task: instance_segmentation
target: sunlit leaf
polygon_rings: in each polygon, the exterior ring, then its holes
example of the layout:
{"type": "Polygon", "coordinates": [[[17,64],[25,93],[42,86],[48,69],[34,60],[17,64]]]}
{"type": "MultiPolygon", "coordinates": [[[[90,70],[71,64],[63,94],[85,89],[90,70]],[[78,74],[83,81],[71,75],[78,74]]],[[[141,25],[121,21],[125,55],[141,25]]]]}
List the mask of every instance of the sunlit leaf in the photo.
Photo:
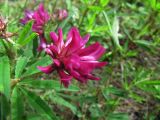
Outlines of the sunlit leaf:
{"type": "Polygon", "coordinates": [[[33,33],[30,35],[25,39],[24,40],[19,42],[20,45],[23,46],[30,42],[31,40],[35,40],[33,39],[37,37],[37,33],[33,33]]]}
{"type": "Polygon", "coordinates": [[[142,80],[135,83],[137,85],[160,85],[160,80],[142,80]]]}
{"type": "Polygon", "coordinates": [[[109,0],[100,0],[101,7],[102,5],[103,7],[107,5],[109,2],[109,0]]]}
{"type": "Polygon", "coordinates": [[[99,12],[103,10],[103,8],[99,6],[89,6],[88,8],[93,11],[95,11],[99,12]]]}
{"type": "Polygon", "coordinates": [[[115,44],[118,49],[122,50],[122,47],[120,46],[119,39],[119,21],[117,17],[115,15],[112,28],[112,36],[115,44]]]}
{"type": "Polygon", "coordinates": [[[23,43],[27,36],[29,34],[32,27],[33,21],[28,22],[26,25],[25,25],[23,29],[20,33],[20,37],[19,35],[17,42],[18,44],[23,43]]]}
{"type": "Polygon", "coordinates": [[[16,64],[15,73],[15,78],[19,78],[21,75],[24,69],[27,64],[27,60],[29,60],[25,57],[19,57],[16,64]]]}
{"type": "Polygon", "coordinates": [[[5,94],[8,99],[10,96],[10,65],[9,60],[7,56],[3,56],[5,57],[0,57],[0,88],[1,92],[5,94]]]}

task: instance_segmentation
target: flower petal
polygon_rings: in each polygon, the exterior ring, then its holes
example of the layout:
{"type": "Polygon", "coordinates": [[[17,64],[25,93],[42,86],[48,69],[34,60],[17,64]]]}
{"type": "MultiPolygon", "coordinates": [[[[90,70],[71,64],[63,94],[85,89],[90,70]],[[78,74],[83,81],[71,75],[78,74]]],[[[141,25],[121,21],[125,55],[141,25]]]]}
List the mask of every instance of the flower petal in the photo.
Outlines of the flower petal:
{"type": "Polygon", "coordinates": [[[42,3],[41,3],[38,8],[34,13],[33,17],[34,21],[32,28],[33,31],[39,34],[43,34],[44,32],[43,28],[46,22],[49,22],[47,21],[51,18],[50,17],[47,11],[44,10],[44,7],[42,3]]]}
{"type": "Polygon", "coordinates": [[[58,71],[61,81],[61,83],[66,87],[68,87],[71,82],[72,76],[71,76],[64,72],[64,70],[60,70],[58,71]]]}
{"type": "Polygon", "coordinates": [[[66,44],[65,42],[65,47],[64,52],[65,50],[66,55],[69,55],[73,53],[79,49],[81,48],[81,43],[82,39],[77,28],[75,27],[71,28],[71,29],[68,34],[66,44]]]}
{"type": "Polygon", "coordinates": [[[84,74],[88,74],[92,72],[94,70],[92,69],[100,68],[106,65],[108,63],[106,62],[91,61],[81,61],[80,64],[81,67],[78,69],[80,73],[84,74]],[[84,70],[84,68],[85,68],[85,69],[84,70]]]}
{"type": "Polygon", "coordinates": [[[96,60],[100,58],[104,53],[105,52],[105,48],[102,46],[97,42],[98,43],[93,44],[86,48],[80,50],[78,54],[81,56],[81,60],[96,60]]]}
{"type": "Polygon", "coordinates": [[[62,48],[64,44],[63,37],[63,33],[61,28],[59,28],[58,31],[58,46],[57,46],[59,51],[59,53],[62,48]]]}
{"type": "Polygon", "coordinates": [[[58,37],[56,33],[54,32],[50,32],[50,36],[52,41],[53,41],[56,45],[58,41],[58,37]]]}
{"type": "Polygon", "coordinates": [[[81,41],[81,46],[84,47],[85,47],[85,45],[88,41],[90,37],[90,34],[87,34],[87,35],[83,37],[83,41],[81,41]]]}
{"type": "Polygon", "coordinates": [[[39,66],[37,67],[39,70],[47,74],[49,74],[54,71],[53,65],[50,65],[45,67],[39,66]]]}

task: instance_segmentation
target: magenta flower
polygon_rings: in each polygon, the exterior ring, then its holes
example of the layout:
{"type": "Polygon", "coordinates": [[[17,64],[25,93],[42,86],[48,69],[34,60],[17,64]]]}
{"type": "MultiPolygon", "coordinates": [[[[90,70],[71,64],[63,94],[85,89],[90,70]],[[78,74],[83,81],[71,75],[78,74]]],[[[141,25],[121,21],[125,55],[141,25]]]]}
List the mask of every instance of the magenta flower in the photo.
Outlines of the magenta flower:
{"type": "Polygon", "coordinates": [[[34,21],[32,28],[33,31],[39,34],[40,38],[40,44],[38,48],[38,51],[40,51],[45,48],[46,44],[46,41],[44,35],[44,28],[45,24],[49,21],[50,17],[47,11],[46,12],[42,3],[41,3],[38,8],[34,13],[33,17],[34,21]]]}
{"type": "Polygon", "coordinates": [[[20,20],[22,24],[26,24],[29,20],[33,20],[34,22],[33,21],[32,31],[33,31],[39,34],[40,42],[40,44],[38,48],[38,51],[40,51],[45,48],[46,44],[46,41],[44,35],[44,28],[45,24],[49,21],[50,17],[48,13],[44,8],[43,4],[41,4],[43,3],[39,4],[38,9],[36,11],[32,11],[26,10],[25,12],[25,16],[24,18],[20,20]]]}
{"type": "Polygon", "coordinates": [[[40,35],[44,33],[44,28],[45,24],[49,21],[50,17],[48,13],[44,8],[43,4],[41,4],[43,3],[39,4],[38,9],[35,11],[26,10],[25,13],[25,17],[21,19],[20,18],[20,22],[23,24],[25,24],[30,20],[34,20],[33,27],[32,25],[32,30],[40,35]]]}
{"type": "Polygon", "coordinates": [[[25,10],[25,17],[21,19],[20,20],[21,23],[24,24],[25,24],[32,19],[33,19],[34,12],[30,10],[25,10]]]}
{"type": "Polygon", "coordinates": [[[87,47],[85,47],[85,45],[89,39],[90,35],[88,33],[85,37],[81,37],[77,28],[73,27],[68,33],[66,42],[64,44],[63,38],[62,29],[59,29],[58,32],[58,36],[55,32],[51,32],[50,34],[51,40],[52,38],[53,43],[49,45],[45,48],[46,53],[51,56],[51,57],[53,60],[53,64],[46,66],[47,67],[38,66],[38,69],[47,74],[48,74],[54,71],[55,70],[57,70],[61,80],[61,82],[66,88],[71,83],[71,79],[74,78],[83,83],[85,83],[89,80],[87,79],[95,80],[99,80],[101,79],[97,77],[92,74],[92,73],[95,68],[99,68],[105,66],[106,64],[106,62],[98,62],[97,60],[104,54],[105,50],[106,49],[97,42],[87,47]]]}
{"type": "Polygon", "coordinates": [[[44,32],[44,25],[49,21],[50,17],[47,11],[46,12],[42,3],[41,3],[38,8],[34,13],[33,17],[34,21],[32,28],[33,31],[39,34],[43,34],[44,32]]]}

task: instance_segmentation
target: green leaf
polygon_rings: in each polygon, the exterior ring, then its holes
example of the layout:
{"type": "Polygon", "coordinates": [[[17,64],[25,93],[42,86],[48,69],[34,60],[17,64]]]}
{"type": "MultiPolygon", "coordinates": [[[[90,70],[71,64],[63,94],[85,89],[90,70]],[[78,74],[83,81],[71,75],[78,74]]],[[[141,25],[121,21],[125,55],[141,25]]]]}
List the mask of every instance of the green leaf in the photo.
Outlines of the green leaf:
{"type": "Polygon", "coordinates": [[[156,9],[156,0],[150,0],[151,7],[154,9],[156,9]]]}
{"type": "Polygon", "coordinates": [[[120,46],[119,39],[119,32],[118,34],[119,30],[119,21],[117,17],[115,15],[114,19],[111,33],[113,38],[113,40],[115,44],[115,45],[118,49],[122,50],[122,47],[120,46]]]}
{"type": "Polygon", "coordinates": [[[32,115],[27,115],[27,119],[25,120],[45,120],[46,119],[46,115],[38,114],[30,114],[32,115]]]}
{"type": "Polygon", "coordinates": [[[113,24],[111,27],[111,22],[110,22],[106,12],[104,10],[103,13],[104,16],[109,29],[110,34],[113,40],[113,43],[116,48],[122,51],[123,50],[119,42],[119,32],[118,34],[119,30],[119,22],[117,17],[115,15],[114,19],[113,24]]]}
{"type": "Polygon", "coordinates": [[[91,10],[98,12],[100,12],[104,9],[102,7],[98,6],[89,6],[88,8],[91,10]]]}
{"type": "Polygon", "coordinates": [[[160,85],[160,80],[142,80],[137,82],[136,81],[135,85],[160,85]]]}
{"type": "Polygon", "coordinates": [[[87,25],[87,30],[90,31],[92,31],[96,17],[97,13],[94,13],[93,15],[88,18],[88,21],[86,27],[87,25]]]}
{"type": "Polygon", "coordinates": [[[108,31],[109,27],[108,29],[108,26],[104,25],[105,26],[102,25],[100,26],[96,26],[93,30],[93,32],[97,32],[100,33],[106,31],[108,31]]]}
{"type": "Polygon", "coordinates": [[[6,47],[4,42],[3,39],[0,38],[0,54],[5,54],[6,52],[6,47]]]}
{"type": "Polygon", "coordinates": [[[140,103],[143,103],[145,100],[146,99],[142,96],[135,93],[130,93],[129,96],[130,97],[140,103]]]}
{"type": "Polygon", "coordinates": [[[54,114],[50,108],[46,103],[45,101],[40,98],[40,96],[39,96],[34,93],[27,90],[23,88],[22,90],[21,88],[21,90],[26,97],[30,105],[34,108],[36,109],[34,110],[38,111],[36,112],[42,115],[45,115],[46,116],[46,120],[56,120],[57,118],[55,114],[54,114]]]}
{"type": "Polygon", "coordinates": [[[22,41],[19,42],[20,45],[23,46],[30,42],[32,40],[36,37],[37,37],[37,33],[32,33],[32,34],[27,37],[27,38],[22,41]]]}
{"type": "Polygon", "coordinates": [[[19,82],[21,83],[19,84],[23,85],[27,85],[27,86],[39,89],[46,89],[44,90],[49,89],[54,89],[58,91],[62,91],[62,90],[66,91],[70,91],[75,92],[79,91],[79,88],[73,85],[71,85],[67,88],[63,87],[59,81],[51,80],[36,80],[30,79],[26,79],[19,82]]]}
{"type": "Polygon", "coordinates": [[[35,74],[40,72],[42,71],[38,70],[37,66],[45,66],[52,63],[52,59],[51,61],[50,57],[46,56],[48,57],[44,57],[33,64],[31,65],[30,66],[27,70],[22,76],[25,77],[35,74]]]}
{"type": "Polygon", "coordinates": [[[37,53],[37,46],[33,46],[33,44],[36,44],[34,43],[39,41],[35,39],[31,41],[25,46],[26,47],[22,49],[24,50],[20,49],[25,52],[22,53],[24,54],[22,55],[28,58],[32,58],[34,55],[33,54],[33,50],[36,50],[37,53]],[[36,48],[33,48],[34,47],[36,48]]]}
{"type": "Polygon", "coordinates": [[[127,113],[112,113],[108,115],[107,119],[110,120],[129,120],[129,117],[127,113]]]}
{"type": "Polygon", "coordinates": [[[9,60],[7,56],[3,56],[5,57],[0,57],[0,91],[5,94],[8,99],[9,99],[10,95],[10,67],[9,60]]]}
{"type": "Polygon", "coordinates": [[[131,50],[133,51],[129,50],[131,51],[127,51],[127,53],[125,53],[125,56],[128,57],[134,57],[138,55],[138,53],[135,49],[135,51],[131,50]]]}
{"type": "Polygon", "coordinates": [[[101,7],[102,5],[103,7],[107,5],[109,2],[109,0],[100,0],[101,7]]]}
{"type": "Polygon", "coordinates": [[[19,89],[17,88],[19,87],[14,87],[11,98],[11,116],[12,120],[22,120],[23,114],[24,112],[23,101],[22,97],[23,98],[21,94],[19,89]]]}
{"type": "Polygon", "coordinates": [[[146,40],[138,40],[134,41],[137,45],[143,48],[148,50],[153,51],[154,45],[153,47],[153,43],[146,40]]]}
{"type": "Polygon", "coordinates": [[[5,120],[7,119],[8,115],[10,115],[10,104],[5,95],[1,94],[0,95],[0,119],[5,120]]]}
{"type": "Polygon", "coordinates": [[[16,64],[15,73],[15,78],[19,78],[21,75],[24,69],[27,64],[27,60],[28,61],[26,57],[19,57],[16,64]]]}
{"type": "Polygon", "coordinates": [[[104,10],[103,13],[103,14],[105,18],[107,24],[110,32],[112,32],[112,27],[107,14],[104,10]]]}
{"type": "Polygon", "coordinates": [[[66,107],[72,110],[72,111],[75,115],[77,113],[77,109],[76,106],[75,106],[67,101],[61,97],[55,94],[54,95],[52,94],[51,93],[50,97],[53,102],[59,105],[61,105],[66,107]]]}
{"type": "Polygon", "coordinates": [[[32,27],[33,21],[29,21],[24,27],[20,34],[19,39],[17,41],[18,44],[23,43],[23,42],[26,38],[28,34],[29,34],[32,27]]]}
{"type": "Polygon", "coordinates": [[[160,3],[157,3],[156,8],[158,10],[160,10],[160,3]]]}
{"type": "Polygon", "coordinates": [[[103,91],[103,95],[106,99],[110,98],[110,96],[111,94],[116,95],[120,97],[125,97],[126,95],[125,91],[122,90],[115,87],[107,87],[109,88],[105,88],[103,91]]]}

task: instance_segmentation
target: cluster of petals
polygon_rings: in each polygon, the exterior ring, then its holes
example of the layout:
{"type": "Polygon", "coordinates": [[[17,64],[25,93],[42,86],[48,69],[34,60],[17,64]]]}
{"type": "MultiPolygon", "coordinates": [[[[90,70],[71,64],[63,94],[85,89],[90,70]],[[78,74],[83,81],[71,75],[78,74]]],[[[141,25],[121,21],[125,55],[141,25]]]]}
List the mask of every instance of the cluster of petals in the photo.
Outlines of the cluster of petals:
{"type": "Polygon", "coordinates": [[[34,12],[33,17],[34,23],[32,27],[32,30],[35,32],[41,34],[39,35],[44,34],[44,28],[45,24],[49,21],[50,17],[48,13],[44,8],[43,4],[41,3],[36,11],[34,12]]]}
{"type": "Polygon", "coordinates": [[[98,61],[105,51],[105,48],[97,42],[87,47],[85,46],[87,42],[89,39],[90,35],[89,34],[85,35],[87,36],[81,37],[79,32],[77,28],[75,27],[74,27],[69,30],[65,43],[63,37],[62,29],[58,29],[58,35],[54,32],[50,32],[50,37],[53,43],[52,43],[45,48],[46,53],[52,58],[53,62],[51,65],[45,66],[38,66],[38,69],[47,74],[51,73],[56,70],[60,76],[61,82],[65,87],[68,87],[71,82],[72,78],[74,78],[80,82],[82,83],[86,83],[89,79],[92,80],[100,80],[100,78],[93,75],[93,70],[96,68],[100,68],[106,65],[106,62],[100,62],[98,61]]]}
{"type": "Polygon", "coordinates": [[[41,3],[38,7],[38,9],[34,11],[32,11],[26,10],[25,12],[25,16],[22,20],[21,18],[20,21],[22,24],[26,24],[28,21],[33,20],[34,22],[33,21],[32,31],[33,31],[39,34],[40,42],[40,44],[38,48],[38,51],[41,51],[44,47],[45,49],[46,43],[46,41],[44,35],[44,27],[48,21],[49,21],[50,17],[48,13],[44,8],[44,5],[41,3]]]}
{"type": "Polygon", "coordinates": [[[21,18],[20,21],[22,24],[26,24],[28,21],[33,20],[34,22],[32,28],[32,30],[40,35],[44,33],[44,28],[45,24],[49,21],[50,17],[48,13],[44,8],[44,5],[41,3],[38,7],[38,9],[34,11],[26,10],[25,12],[25,16],[22,20],[21,18]]]}

